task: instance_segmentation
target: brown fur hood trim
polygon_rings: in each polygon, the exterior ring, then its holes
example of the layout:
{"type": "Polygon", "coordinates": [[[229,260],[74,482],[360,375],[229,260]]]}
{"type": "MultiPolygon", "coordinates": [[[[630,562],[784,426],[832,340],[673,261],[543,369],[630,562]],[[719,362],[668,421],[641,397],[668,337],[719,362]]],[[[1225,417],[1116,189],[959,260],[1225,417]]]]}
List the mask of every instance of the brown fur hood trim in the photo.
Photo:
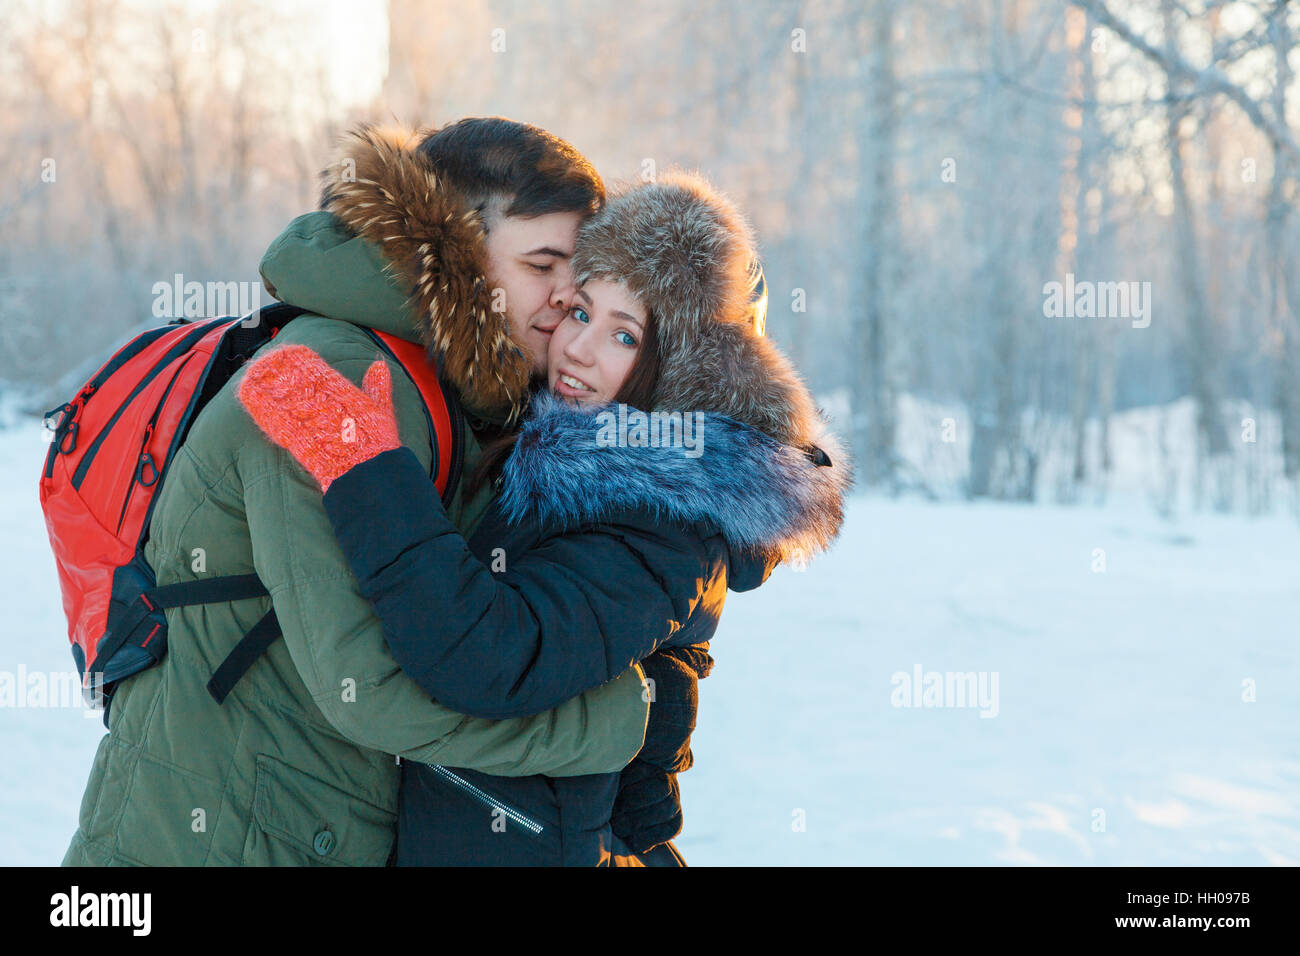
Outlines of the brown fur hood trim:
{"type": "Polygon", "coordinates": [[[505,314],[493,311],[485,271],[484,232],[477,216],[455,189],[439,180],[425,158],[415,150],[425,134],[402,128],[364,125],[347,133],[334,160],[323,175],[325,183],[321,207],[333,213],[352,231],[378,245],[393,270],[413,287],[409,305],[419,324],[423,342],[433,362],[440,361],[444,376],[476,411],[516,416],[526,401],[531,365],[528,355],[512,340],[505,314]]]}
{"type": "Polygon", "coordinates": [[[673,170],[653,182],[625,187],[581,228],[572,265],[579,286],[592,279],[620,281],[655,315],[662,365],[654,408],[674,411],[701,410],[722,414],[749,425],[786,444],[807,448],[824,437],[824,422],[801,378],[778,348],[765,338],[750,306],[759,274],[755,267],[758,257],[750,227],[736,208],[699,175],[673,170]]]}

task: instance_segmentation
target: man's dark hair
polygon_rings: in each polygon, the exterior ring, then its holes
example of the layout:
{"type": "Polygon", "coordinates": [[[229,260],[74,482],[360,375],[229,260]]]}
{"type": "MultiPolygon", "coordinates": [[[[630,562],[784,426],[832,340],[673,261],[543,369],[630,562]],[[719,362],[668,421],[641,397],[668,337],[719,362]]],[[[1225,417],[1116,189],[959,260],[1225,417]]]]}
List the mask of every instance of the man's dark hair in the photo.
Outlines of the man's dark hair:
{"type": "Polygon", "coordinates": [[[500,117],[472,117],[453,122],[429,134],[416,149],[430,161],[435,171],[463,194],[488,227],[495,215],[529,218],[555,212],[576,212],[585,218],[599,210],[606,201],[605,185],[592,165],[570,144],[541,128],[500,117]]]}

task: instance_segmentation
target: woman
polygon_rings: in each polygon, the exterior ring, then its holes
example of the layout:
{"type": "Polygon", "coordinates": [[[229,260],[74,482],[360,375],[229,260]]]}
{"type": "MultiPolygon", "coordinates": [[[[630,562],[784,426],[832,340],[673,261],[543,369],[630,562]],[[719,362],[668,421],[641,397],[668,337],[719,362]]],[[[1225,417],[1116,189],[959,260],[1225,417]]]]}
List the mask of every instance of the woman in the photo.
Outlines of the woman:
{"type": "MultiPolygon", "coordinates": [[[[239,397],[262,429],[316,475],[336,534],[403,670],[442,703],[466,714],[497,719],[538,712],[608,679],[662,647],[682,649],[649,677],[671,681],[676,667],[703,663],[728,590],[745,591],[761,585],[777,562],[824,550],[838,532],[849,475],[842,452],[831,444],[806,388],[754,321],[755,251],[748,227],[734,208],[698,177],[677,173],[618,195],[582,227],[574,260],[576,299],[549,342],[547,390],[537,393],[521,432],[485,455],[471,482],[493,481],[499,495],[468,543],[457,534],[419,461],[398,443],[386,364],[375,362],[359,390],[302,346],[269,350],[249,366],[239,397]],[[353,467],[330,484],[318,463],[321,456],[345,455],[353,467]]],[[[404,766],[398,829],[398,863],[606,863],[622,849],[610,836],[618,776],[500,778],[447,768],[404,766]]],[[[661,778],[689,766],[690,718],[676,719],[667,695],[652,709],[646,748],[623,776],[629,805],[662,791],[661,778]]],[[[634,852],[660,840],[653,821],[633,839],[634,852]]]]}

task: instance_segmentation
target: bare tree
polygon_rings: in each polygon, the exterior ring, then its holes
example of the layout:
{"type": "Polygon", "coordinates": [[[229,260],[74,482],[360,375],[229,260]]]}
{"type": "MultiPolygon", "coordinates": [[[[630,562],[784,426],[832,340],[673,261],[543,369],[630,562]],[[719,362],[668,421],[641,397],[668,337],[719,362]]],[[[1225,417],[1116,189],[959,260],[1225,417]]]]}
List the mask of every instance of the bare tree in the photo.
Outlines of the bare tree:
{"type": "Polygon", "coordinates": [[[894,61],[895,0],[878,0],[872,10],[866,44],[871,58],[865,79],[868,103],[863,132],[859,142],[860,155],[859,278],[855,299],[865,319],[855,324],[854,349],[858,371],[853,383],[854,431],[862,473],[869,484],[894,484],[897,413],[893,370],[889,360],[892,332],[892,262],[897,253],[898,236],[894,168],[896,160],[897,88],[894,61]]]}

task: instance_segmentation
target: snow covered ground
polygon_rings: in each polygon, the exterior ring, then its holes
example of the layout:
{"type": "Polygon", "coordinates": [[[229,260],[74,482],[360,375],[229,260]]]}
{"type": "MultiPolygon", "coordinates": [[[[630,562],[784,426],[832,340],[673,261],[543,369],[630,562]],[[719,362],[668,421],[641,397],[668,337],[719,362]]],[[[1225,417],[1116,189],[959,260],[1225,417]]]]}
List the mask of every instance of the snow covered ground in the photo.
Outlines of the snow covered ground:
{"type": "MultiPolygon", "coordinates": [[[[1294,519],[1188,515],[1164,522],[1141,500],[1108,508],[917,503],[860,498],[853,502],[839,547],[804,571],[781,570],[757,593],[733,596],[712,649],[718,666],[703,685],[695,768],[680,777],[687,827],[677,842],[690,864],[1293,864],[1300,861],[1300,657],[1295,648],[1300,609],[1300,532],[1294,519]],[[991,696],[980,706],[902,707],[896,674],[973,673],[991,696]]],[[[58,864],[67,845],[102,725],[75,708],[39,709],[0,707],[0,864],[58,864]]],[[[0,433],[0,674],[71,669],[55,574],[37,501],[37,478],[45,447],[36,424],[0,433]]]]}
{"type": "Polygon", "coordinates": [[[781,571],[759,592],[734,597],[712,651],[719,664],[702,686],[695,768],[680,777],[687,825],[679,846],[691,864],[963,864],[1174,865],[1295,863],[1300,860],[1300,698],[1296,629],[1300,614],[1300,533],[1293,522],[1207,516],[1165,525],[1142,508],[1124,512],[1046,507],[928,505],[863,499],[854,502],[839,550],[801,572],[781,571]],[[894,707],[894,675],[919,667],[924,671],[983,672],[998,675],[996,716],[984,718],[977,708],[894,707]],[[1255,703],[1243,702],[1244,681],[1253,681],[1255,703]],[[1093,572],[1097,548],[1104,550],[1105,572],[1093,572]]]}

